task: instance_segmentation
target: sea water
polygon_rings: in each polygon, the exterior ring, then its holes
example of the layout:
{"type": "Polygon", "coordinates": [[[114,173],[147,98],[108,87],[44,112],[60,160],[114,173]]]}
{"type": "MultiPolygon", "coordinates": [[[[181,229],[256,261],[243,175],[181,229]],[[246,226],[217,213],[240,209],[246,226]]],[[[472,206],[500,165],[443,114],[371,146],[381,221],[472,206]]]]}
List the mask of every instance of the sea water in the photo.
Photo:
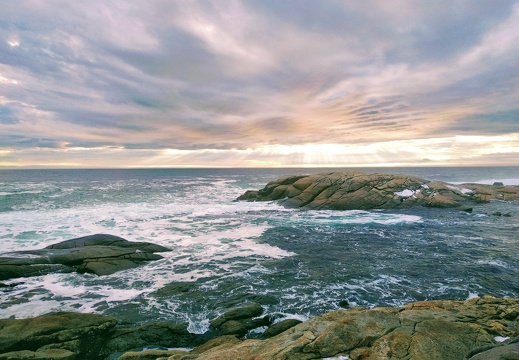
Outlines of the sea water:
{"type": "MultiPolygon", "coordinates": [[[[267,182],[285,175],[318,173],[345,169],[148,169],[140,170],[0,170],[0,253],[41,248],[67,239],[98,233],[109,233],[133,241],[147,241],[168,247],[172,251],[160,254],[165,258],[135,268],[100,277],[89,274],[61,273],[6,281],[0,289],[0,318],[24,318],[55,311],[73,311],[102,313],[139,323],[153,320],[188,321],[190,332],[201,333],[207,330],[210,320],[229,307],[251,299],[260,302],[268,313],[277,313],[280,319],[288,317],[302,319],[335,309],[347,303],[351,306],[399,306],[407,302],[429,299],[465,299],[485,294],[519,297],[519,204],[499,201],[474,206],[473,214],[450,209],[423,209],[356,211],[342,211],[285,209],[274,202],[235,202],[236,198],[248,189],[261,189],[267,182]],[[511,216],[496,216],[497,212],[511,216]]],[[[368,172],[398,172],[455,183],[466,182],[492,183],[500,180],[507,185],[519,185],[519,167],[493,168],[437,168],[363,169],[368,172]]]]}

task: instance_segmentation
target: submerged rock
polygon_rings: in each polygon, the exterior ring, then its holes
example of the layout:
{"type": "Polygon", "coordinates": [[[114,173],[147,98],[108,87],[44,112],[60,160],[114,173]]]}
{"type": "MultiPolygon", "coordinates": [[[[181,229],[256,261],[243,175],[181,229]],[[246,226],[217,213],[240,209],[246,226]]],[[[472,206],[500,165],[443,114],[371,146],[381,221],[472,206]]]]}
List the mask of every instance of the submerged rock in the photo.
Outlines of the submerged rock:
{"type": "MultiPolygon", "coordinates": [[[[202,352],[193,352],[186,356],[173,357],[169,359],[225,360],[230,359],[319,359],[331,357],[336,358],[344,357],[352,360],[369,359],[426,359],[457,360],[464,359],[476,349],[497,346],[499,337],[513,337],[518,335],[519,299],[499,299],[491,297],[485,297],[464,301],[426,301],[409,304],[401,308],[377,308],[369,310],[358,308],[339,310],[316,317],[293,327],[267,340],[247,340],[237,343],[235,339],[228,343],[223,343],[202,352]]],[[[510,353],[516,349],[511,347],[510,353]]]]}
{"type": "Polygon", "coordinates": [[[211,327],[216,330],[220,335],[234,335],[242,337],[250,330],[263,326],[269,326],[271,321],[269,317],[255,318],[263,313],[263,309],[259,304],[253,303],[251,304],[231,309],[227,311],[223,314],[210,322],[211,327]]]}
{"type": "Polygon", "coordinates": [[[136,267],[144,262],[161,259],[162,257],[153,253],[170,251],[170,249],[155,244],[144,242],[132,242],[116,236],[104,234],[97,234],[64,241],[38,250],[19,251],[7,253],[0,257],[0,280],[5,280],[13,278],[34,276],[57,272],[69,272],[76,271],[82,273],[88,272],[98,275],[108,275],[118,271],[136,267]]]}
{"type": "Polygon", "coordinates": [[[468,184],[454,185],[439,181],[431,181],[408,175],[375,173],[367,174],[360,172],[334,172],[313,175],[284,177],[268,183],[264,188],[258,191],[248,190],[236,200],[255,201],[269,201],[276,200],[285,207],[316,209],[354,210],[408,208],[415,206],[446,208],[454,208],[459,207],[465,211],[471,211],[467,204],[485,202],[493,200],[519,200],[519,186],[497,186],[477,184],[468,184]]]}

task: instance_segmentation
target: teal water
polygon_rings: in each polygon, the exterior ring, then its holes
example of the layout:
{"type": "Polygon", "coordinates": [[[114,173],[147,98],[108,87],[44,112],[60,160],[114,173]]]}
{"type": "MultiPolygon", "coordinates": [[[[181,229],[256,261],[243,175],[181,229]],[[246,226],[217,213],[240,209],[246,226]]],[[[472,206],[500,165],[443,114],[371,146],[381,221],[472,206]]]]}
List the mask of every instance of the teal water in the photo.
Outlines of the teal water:
{"type": "MultiPolygon", "coordinates": [[[[329,169],[149,169],[141,170],[0,170],[0,249],[2,253],[16,250],[40,248],[66,239],[97,233],[110,233],[130,240],[155,242],[173,249],[162,260],[104,277],[74,274],[57,274],[10,281],[19,285],[0,289],[0,318],[33,316],[52,311],[80,311],[104,313],[143,322],[156,319],[189,321],[192,332],[204,332],[209,320],[230,305],[252,296],[260,297],[267,311],[280,313],[287,317],[305,318],[337,308],[341,300],[360,306],[397,306],[410,301],[449,298],[461,299],[486,294],[501,296],[519,296],[519,267],[515,258],[519,251],[519,204],[498,201],[476,207],[472,215],[454,210],[418,209],[392,211],[306,211],[283,208],[274,203],[233,202],[235,198],[248,189],[258,189],[282,175],[324,172],[329,169]],[[510,217],[492,216],[496,211],[510,213],[510,217]]],[[[498,167],[494,168],[441,168],[363,169],[368,172],[397,172],[452,182],[503,182],[509,185],[519,185],[519,167],[498,167]]]]}

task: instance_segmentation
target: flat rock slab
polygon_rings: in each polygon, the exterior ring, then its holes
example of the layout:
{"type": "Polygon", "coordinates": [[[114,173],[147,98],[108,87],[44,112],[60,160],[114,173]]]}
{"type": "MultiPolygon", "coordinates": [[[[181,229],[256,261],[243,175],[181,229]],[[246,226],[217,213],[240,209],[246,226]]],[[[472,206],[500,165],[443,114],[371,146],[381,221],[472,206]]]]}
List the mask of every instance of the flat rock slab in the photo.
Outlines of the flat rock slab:
{"type": "Polygon", "coordinates": [[[451,184],[440,181],[430,181],[415,176],[398,174],[384,174],[380,173],[368,174],[360,172],[335,172],[311,175],[289,176],[270,182],[261,191],[249,190],[236,200],[255,201],[277,201],[285,207],[294,208],[345,210],[391,209],[419,206],[443,208],[459,208],[465,211],[470,211],[468,204],[486,202],[493,200],[519,201],[519,186],[486,185],[469,183],[458,185],[451,184]]]}
{"type": "Polygon", "coordinates": [[[155,244],[144,242],[132,242],[116,236],[103,234],[94,235],[67,240],[42,249],[7,253],[0,257],[0,280],[5,280],[13,278],[41,275],[56,272],[67,272],[76,271],[82,273],[92,273],[98,275],[108,275],[115,272],[139,266],[143,262],[161,259],[162,257],[154,253],[170,251],[168,248],[155,244]]]}

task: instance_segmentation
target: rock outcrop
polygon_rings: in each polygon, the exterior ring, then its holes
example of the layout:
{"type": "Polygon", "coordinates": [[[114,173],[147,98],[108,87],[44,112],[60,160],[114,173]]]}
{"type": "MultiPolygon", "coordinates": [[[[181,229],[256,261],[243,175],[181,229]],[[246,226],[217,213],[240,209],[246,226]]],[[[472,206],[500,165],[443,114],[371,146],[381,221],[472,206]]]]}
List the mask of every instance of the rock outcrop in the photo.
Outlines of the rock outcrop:
{"type": "MultiPolygon", "coordinates": [[[[169,357],[170,360],[210,360],[247,359],[263,360],[270,359],[314,359],[337,358],[356,360],[365,359],[461,360],[474,355],[474,359],[480,359],[478,353],[499,345],[501,340],[518,336],[519,299],[499,299],[491,297],[485,297],[464,301],[426,301],[409,304],[401,308],[377,308],[369,310],[358,308],[339,310],[316,317],[293,327],[282,333],[267,340],[246,340],[238,343],[234,337],[229,342],[221,341],[218,345],[203,351],[195,350],[186,355],[179,354],[169,357]]],[[[512,354],[517,350],[516,346],[507,346],[493,352],[512,354]]]]}
{"type": "Polygon", "coordinates": [[[177,323],[161,321],[144,324],[139,326],[125,325],[118,325],[106,340],[100,353],[106,357],[111,354],[124,352],[133,349],[150,347],[181,348],[190,348],[200,345],[207,339],[200,335],[190,333],[187,329],[189,324],[185,323],[177,323]]]}
{"type": "Polygon", "coordinates": [[[99,351],[104,345],[118,322],[115,318],[101,315],[74,313],[57,313],[29,319],[12,319],[0,320],[0,359],[74,359],[99,359],[99,351]]]}
{"type": "MultiPolygon", "coordinates": [[[[43,359],[47,360],[60,359],[77,360],[104,359],[115,354],[122,354],[129,350],[147,347],[192,347],[202,344],[206,339],[199,335],[189,333],[187,329],[188,323],[155,322],[138,326],[121,324],[113,317],[96,314],[70,313],[55,313],[28,319],[8,319],[0,320],[0,360],[9,359],[43,359]]],[[[180,353],[171,351],[168,356],[180,353]]],[[[168,354],[164,351],[161,355],[168,354]]]]}
{"type": "Polygon", "coordinates": [[[171,250],[162,246],[145,242],[131,242],[116,236],[104,234],[97,234],[64,241],[38,250],[19,251],[3,254],[0,258],[0,280],[22,277],[41,275],[54,272],[67,272],[76,271],[80,273],[92,273],[98,275],[108,275],[118,271],[139,266],[141,263],[163,258],[155,252],[163,252],[171,250]]]}
{"type": "Polygon", "coordinates": [[[485,185],[468,183],[459,185],[455,185],[439,181],[429,181],[415,176],[394,174],[367,174],[359,172],[336,172],[313,175],[289,176],[270,182],[262,189],[258,191],[249,190],[236,200],[255,201],[271,201],[276,200],[286,207],[316,209],[355,210],[408,208],[413,206],[436,207],[444,208],[465,206],[461,209],[470,212],[471,208],[466,204],[486,202],[493,200],[519,200],[519,186],[485,185]]]}
{"type": "Polygon", "coordinates": [[[271,320],[269,317],[257,318],[263,313],[263,309],[258,303],[253,303],[251,304],[231,309],[227,311],[223,314],[210,322],[211,327],[216,330],[218,334],[225,335],[235,335],[242,338],[248,331],[259,327],[271,325],[271,320]]]}
{"type": "MultiPolygon", "coordinates": [[[[0,320],[0,359],[42,359],[46,360],[65,359],[69,360],[120,359],[218,360],[241,359],[324,359],[329,358],[358,360],[367,359],[460,360],[470,358],[474,360],[485,359],[515,359],[518,351],[517,341],[519,333],[519,299],[486,297],[462,301],[437,300],[412,303],[399,308],[377,308],[373,309],[355,308],[334,311],[298,324],[294,322],[284,331],[266,340],[249,339],[241,340],[231,334],[210,339],[203,335],[190,334],[187,330],[187,324],[177,324],[165,322],[147,324],[139,326],[121,325],[112,317],[94,314],[68,313],[56,313],[29,319],[10,319],[0,320]],[[190,352],[171,349],[198,346],[190,352]]],[[[261,313],[256,305],[247,306],[230,310],[216,323],[247,319],[261,313]]]]}

